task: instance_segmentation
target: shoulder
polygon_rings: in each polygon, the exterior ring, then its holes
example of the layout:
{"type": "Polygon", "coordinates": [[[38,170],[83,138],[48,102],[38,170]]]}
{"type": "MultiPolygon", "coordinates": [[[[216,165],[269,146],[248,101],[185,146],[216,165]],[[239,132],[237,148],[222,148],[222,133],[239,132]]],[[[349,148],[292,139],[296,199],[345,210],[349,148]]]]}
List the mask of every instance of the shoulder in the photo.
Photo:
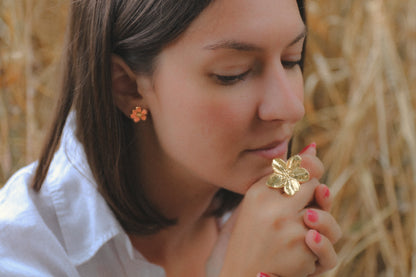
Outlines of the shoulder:
{"type": "Polygon", "coordinates": [[[92,259],[103,246],[123,230],[104,199],[98,191],[97,185],[89,168],[82,145],[77,141],[72,128],[73,120],[69,120],[68,126],[65,127],[60,146],[55,154],[40,192],[35,192],[30,186],[37,164],[35,163],[20,170],[10,179],[0,193],[0,276],[17,276],[12,274],[6,274],[4,270],[14,268],[14,272],[23,272],[18,276],[27,276],[24,271],[17,271],[25,268],[30,270],[39,269],[45,269],[54,274],[38,274],[38,276],[78,276],[75,271],[78,267],[92,259]]]}
{"type": "Polygon", "coordinates": [[[70,264],[66,258],[66,254],[61,242],[62,238],[59,234],[59,228],[51,201],[48,199],[47,195],[34,192],[30,187],[30,183],[32,179],[36,164],[32,164],[20,170],[14,176],[13,175],[0,192],[0,276],[78,276],[75,270],[70,264]]]}
{"type": "MultiPolygon", "coordinates": [[[[43,223],[51,229],[55,229],[53,223],[57,224],[56,217],[54,219],[55,211],[49,191],[43,190],[39,193],[34,191],[31,187],[31,183],[36,167],[36,163],[35,163],[23,168],[14,174],[0,191],[0,225],[2,230],[10,230],[16,231],[16,229],[32,228],[36,229],[39,224],[43,223]]],[[[5,232],[3,231],[0,235],[4,235],[5,232]]]]}
{"type": "Polygon", "coordinates": [[[19,170],[18,172],[14,174],[0,191],[0,226],[7,227],[18,220],[30,218],[32,213],[36,213],[36,209],[33,209],[35,195],[30,188],[30,184],[36,164],[32,164],[19,170]]]}

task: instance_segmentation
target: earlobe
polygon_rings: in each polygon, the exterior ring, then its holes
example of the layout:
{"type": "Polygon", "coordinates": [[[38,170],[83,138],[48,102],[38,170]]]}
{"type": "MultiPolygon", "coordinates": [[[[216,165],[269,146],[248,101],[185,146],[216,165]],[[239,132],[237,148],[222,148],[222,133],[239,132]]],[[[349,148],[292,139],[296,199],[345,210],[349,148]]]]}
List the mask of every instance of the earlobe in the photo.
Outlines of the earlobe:
{"type": "Polygon", "coordinates": [[[148,110],[144,108],[138,106],[134,109],[133,109],[130,115],[130,118],[136,123],[142,121],[146,121],[148,113],[148,110]]]}
{"type": "Polygon", "coordinates": [[[129,117],[133,108],[138,105],[143,105],[143,98],[138,89],[137,82],[137,77],[127,64],[120,57],[116,55],[112,55],[111,62],[112,89],[112,91],[114,102],[118,108],[120,110],[128,117],[129,117]]]}

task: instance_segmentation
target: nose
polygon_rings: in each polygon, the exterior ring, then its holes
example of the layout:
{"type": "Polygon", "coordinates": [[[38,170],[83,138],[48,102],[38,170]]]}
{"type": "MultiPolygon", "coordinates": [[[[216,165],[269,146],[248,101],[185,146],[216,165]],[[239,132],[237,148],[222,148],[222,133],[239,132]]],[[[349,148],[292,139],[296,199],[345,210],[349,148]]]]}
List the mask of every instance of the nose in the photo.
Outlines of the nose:
{"type": "Polygon", "coordinates": [[[261,120],[268,121],[272,121],[276,120],[290,122],[294,123],[302,119],[305,113],[303,102],[303,80],[302,73],[299,68],[297,69],[285,69],[279,62],[279,65],[273,67],[264,77],[262,98],[258,110],[258,115],[261,120]]]}

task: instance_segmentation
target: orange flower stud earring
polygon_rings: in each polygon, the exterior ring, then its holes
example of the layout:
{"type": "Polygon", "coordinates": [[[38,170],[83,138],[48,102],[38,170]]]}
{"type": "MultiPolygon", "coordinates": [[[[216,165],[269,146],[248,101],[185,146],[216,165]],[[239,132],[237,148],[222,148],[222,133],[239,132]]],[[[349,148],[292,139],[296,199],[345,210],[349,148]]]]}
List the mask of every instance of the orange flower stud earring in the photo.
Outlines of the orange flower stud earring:
{"type": "Polygon", "coordinates": [[[130,115],[130,118],[136,123],[140,121],[145,121],[147,118],[148,110],[144,108],[138,106],[133,109],[130,115]]]}

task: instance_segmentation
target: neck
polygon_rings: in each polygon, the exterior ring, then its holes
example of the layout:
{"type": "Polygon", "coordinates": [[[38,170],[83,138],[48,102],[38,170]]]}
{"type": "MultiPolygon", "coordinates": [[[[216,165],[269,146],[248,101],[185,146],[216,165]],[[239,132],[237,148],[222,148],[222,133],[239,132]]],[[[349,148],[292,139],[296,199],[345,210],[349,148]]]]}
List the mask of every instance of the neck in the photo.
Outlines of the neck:
{"type": "Polygon", "coordinates": [[[188,170],[176,162],[164,152],[157,142],[157,138],[153,132],[154,128],[148,128],[146,123],[138,130],[141,135],[137,135],[140,141],[136,144],[137,150],[135,155],[136,159],[132,161],[134,168],[137,168],[137,182],[143,185],[144,192],[149,202],[166,217],[178,220],[176,224],[149,236],[137,236],[129,235],[132,244],[148,261],[163,267],[169,277],[176,276],[204,276],[206,263],[218,238],[218,231],[217,220],[212,216],[208,216],[210,211],[215,209],[214,197],[219,188],[213,184],[209,184],[190,174],[188,170]]]}
{"type": "Polygon", "coordinates": [[[168,277],[185,276],[205,276],[206,266],[218,237],[218,228],[214,218],[206,218],[191,228],[185,228],[180,224],[174,226],[148,237],[137,237],[129,236],[133,245],[148,261],[163,267],[168,277]]]}
{"type": "Polygon", "coordinates": [[[205,264],[217,239],[218,231],[217,220],[212,216],[208,216],[208,212],[212,210],[214,203],[213,199],[217,189],[211,188],[204,186],[193,186],[186,182],[180,182],[171,175],[161,175],[148,181],[146,189],[146,195],[153,205],[167,217],[178,220],[176,224],[149,236],[129,236],[134,247],[150,262],[162,266],[169,276],[185,276],[191,271],[195,277],[204,275],[205,264]],[[170,176],[169,180],[164,179],[165,176],[170,176]]]}

